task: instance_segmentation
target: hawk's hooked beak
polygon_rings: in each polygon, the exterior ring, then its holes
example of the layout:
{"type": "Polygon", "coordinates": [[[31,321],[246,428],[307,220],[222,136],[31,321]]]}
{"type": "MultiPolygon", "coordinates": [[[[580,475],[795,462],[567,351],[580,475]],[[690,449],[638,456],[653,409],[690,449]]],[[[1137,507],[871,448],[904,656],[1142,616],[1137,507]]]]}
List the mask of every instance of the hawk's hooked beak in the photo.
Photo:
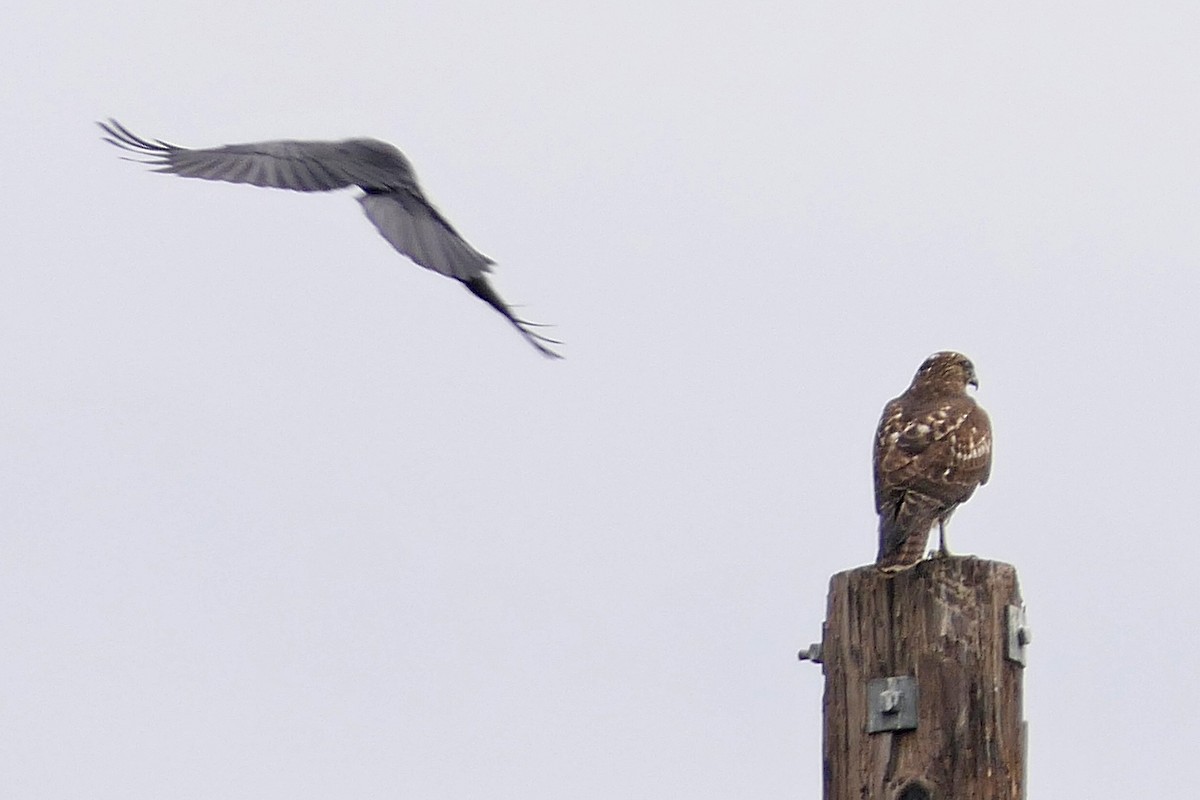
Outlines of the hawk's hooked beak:
{"type": "Polygon", "coordinates": [[[979,385],[978,380],[973,373],[969,378],[967,382],[968,385],[978,389],[979,385]]]}

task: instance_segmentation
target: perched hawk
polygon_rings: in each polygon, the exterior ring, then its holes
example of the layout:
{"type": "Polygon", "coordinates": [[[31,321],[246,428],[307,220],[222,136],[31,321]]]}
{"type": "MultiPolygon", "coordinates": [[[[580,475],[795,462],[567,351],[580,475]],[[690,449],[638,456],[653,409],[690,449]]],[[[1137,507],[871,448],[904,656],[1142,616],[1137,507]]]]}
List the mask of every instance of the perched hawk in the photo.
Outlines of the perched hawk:
{"type": "Polygon", "coordinates": [[[971,497],[976,488],[988,481],[992,455],[992,436],[988,416],[967,393],[967,385],[978,387],[974,366],[968,358],[956,352],[935,352],[921,365],[908,389],[886,405],[876,433],[874,455],[875,506],[880,518],[877,566],[892,570],[913,565],[922,559],[931,527],[936,523],[939,528],[939,554],[948,555],[943,528],[957,506],[971,497]]]}
{"type": "Polygon", "coordinates": [[[467,289],[505,317],[540,353],[553,358],[561,357],[548,346],[560,343],[533,330],[538,326],[515,315],[486,278],[493,262],[470,246],[426,198],[406,157],[395,146],[373,139],[352,139],[341,141],[273,141],[191,150],[160,141],[142,139],[114,120],[99,124],[105,133],[105,140],[124,150],[146,157],[155,170],[184,176],[308,192],[325,191],[357,186],[366,193],[357,198],[370,221],[393,247],[419,265],[461,282],[467,289]]]}

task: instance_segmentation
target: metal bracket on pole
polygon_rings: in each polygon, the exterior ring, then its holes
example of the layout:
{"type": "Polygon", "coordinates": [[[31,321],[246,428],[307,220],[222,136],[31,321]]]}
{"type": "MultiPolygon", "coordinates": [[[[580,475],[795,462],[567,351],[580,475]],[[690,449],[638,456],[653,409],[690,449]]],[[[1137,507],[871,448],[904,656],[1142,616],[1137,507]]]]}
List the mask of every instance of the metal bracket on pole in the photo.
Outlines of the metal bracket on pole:
{"type": "Polygon", "coordinates": [[[868,720],[867,729],[869,733],[888,731],[910,730],[917,728],[917,717],[919,693],[916,679],[911,676],[896,676],[871,680],[868,685],[868,720]]]}
{"type": "Polygon", "coordinates": [[[1007,605],[1006,609],[1007,617],[1007,641],[1006,656],[1008,660],[1019,663],[1023,668],[1026,664],[1026,647],[1032,640],[1032,634],[1026,620],[1026,612],[1024,606],[1007,605]]]}

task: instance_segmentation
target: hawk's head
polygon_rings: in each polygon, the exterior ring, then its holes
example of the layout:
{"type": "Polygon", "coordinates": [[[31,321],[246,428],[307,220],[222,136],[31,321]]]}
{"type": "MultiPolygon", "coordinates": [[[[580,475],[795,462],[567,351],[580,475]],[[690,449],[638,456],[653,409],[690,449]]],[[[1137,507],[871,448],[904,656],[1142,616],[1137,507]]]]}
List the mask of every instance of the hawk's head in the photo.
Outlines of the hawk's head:
{"type": "Polygon", "coordinates": [[[960,353],[951,351],[942,351],[928,357],[918,370],[910,388],[916,391],[930,391],[939,393],[965,393],[967,385],[979,388],[973,363],[965,356],[960,353]]]}

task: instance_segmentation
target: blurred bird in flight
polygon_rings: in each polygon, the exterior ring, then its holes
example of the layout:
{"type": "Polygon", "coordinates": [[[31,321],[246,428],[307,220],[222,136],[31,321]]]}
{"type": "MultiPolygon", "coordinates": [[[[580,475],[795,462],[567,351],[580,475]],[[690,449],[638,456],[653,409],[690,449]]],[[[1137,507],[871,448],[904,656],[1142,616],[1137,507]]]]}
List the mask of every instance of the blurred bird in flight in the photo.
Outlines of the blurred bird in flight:
{"type": "Polygon", "coordinates": [[[114,119],[98,123],[105,133],[104,140],[124,150],[147,158],[139,163],[154,165],[156,171],[189,177],[308,192],[333,190],[356,186],[366,193],[357,198],[370,221],[395,249],[419,265],[461,282],[468,290],[504,316],[534,348],[549,358],[562,358],[549,345],[562,344],[534,330],[541,325],[519,318],[497,293],[486,276],[494,262],[473,248],[426,198],[406,157],[395,147],[379,140],[363,138],[338,141],[272,141],[199,149],[182,148],[159,140],[146,140],[134,134],[114,119]]]}

